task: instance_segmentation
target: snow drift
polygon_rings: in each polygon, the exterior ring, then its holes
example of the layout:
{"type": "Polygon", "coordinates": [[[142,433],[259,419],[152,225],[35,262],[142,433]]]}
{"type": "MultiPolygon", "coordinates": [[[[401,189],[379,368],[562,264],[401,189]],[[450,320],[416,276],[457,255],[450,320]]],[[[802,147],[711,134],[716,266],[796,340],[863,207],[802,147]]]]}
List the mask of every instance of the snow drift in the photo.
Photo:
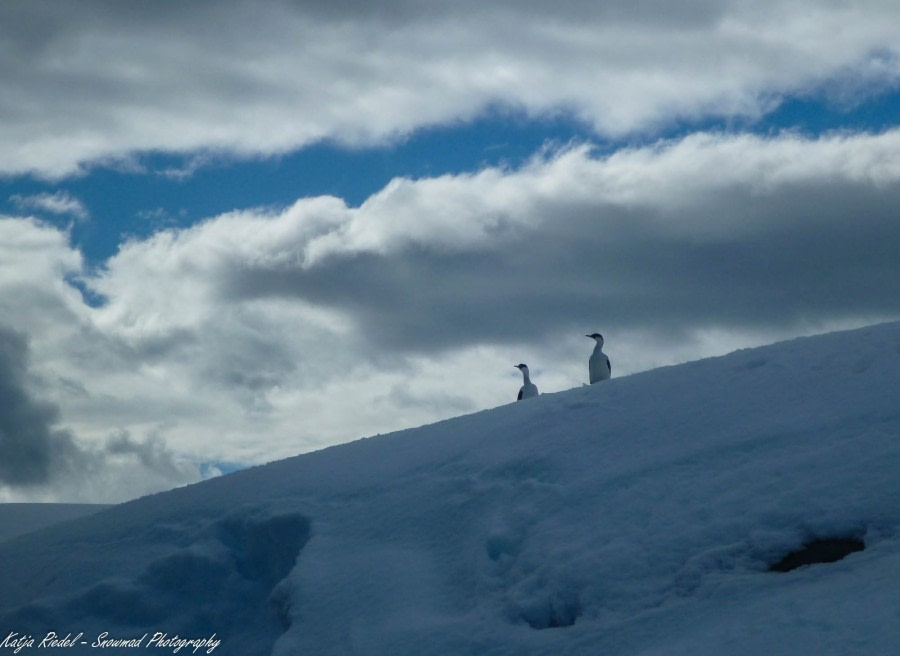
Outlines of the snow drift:
{"type": "Polygon", "coordinates": [[[145,498],[0,543],[0,636],[82,635],[84,654],[98,635],[136,640],[159,633],[191,640],[216,636],[222,654],[414,655],[501,654],[887,654],[900,642],[900,323],[791,341],[605,382],[397,433],[358,441],[145,498]],[[828,562],[779,571],[774,566],[818,543],[858,545],[828,562]]]}

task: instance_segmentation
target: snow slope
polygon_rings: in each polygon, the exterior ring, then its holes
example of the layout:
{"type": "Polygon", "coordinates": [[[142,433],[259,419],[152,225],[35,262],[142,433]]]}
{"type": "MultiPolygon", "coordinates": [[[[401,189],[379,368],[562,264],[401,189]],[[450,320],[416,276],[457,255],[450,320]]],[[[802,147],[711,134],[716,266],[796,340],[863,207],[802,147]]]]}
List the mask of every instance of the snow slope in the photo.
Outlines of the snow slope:
{"type": "Polygon", "coordinates": [[[72,520],[98,511],[108,506],[101,504],[30,503],[0,503],[0,543],[4,540],[31,532],[60,522],[72,520]]]}
{"type": "MultiPolygon", "coordinates": [[[[197,640],[216,634],[215,654],[253,655],[662,654],[707,655],[890,654],[900,640],[900,322],[793,341],[617,379],[289,459],[130,502],[78,520],[0,543],[0,636],[83,633],[85,643],[99,635],[148,641],[156,632],[197,640]],[[866,549],[838,561],[775,574],[768,567],[813,538],[860,538],[866,549]]],[[[87,644],[65,650],[65,654],[94,653],[87,644]]]]}

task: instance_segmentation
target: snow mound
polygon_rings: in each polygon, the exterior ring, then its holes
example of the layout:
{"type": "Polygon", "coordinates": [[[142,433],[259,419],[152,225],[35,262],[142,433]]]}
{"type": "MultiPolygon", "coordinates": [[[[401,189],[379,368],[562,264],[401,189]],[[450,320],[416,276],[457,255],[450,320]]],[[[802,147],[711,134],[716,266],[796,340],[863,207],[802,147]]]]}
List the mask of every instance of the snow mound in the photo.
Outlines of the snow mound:
{"type": "MultiPolygon", "coordinates": [[[[254,627],[249,636],[234,635],[227,650],[258,652],[260,642],[281,632],[287,620],[285,607],[275,602],[274,588],[287,576],[310,535],[310,521],[298,513],[271,514],[266,508],[246,508],[230,512],[219,518],[194,523],[158,524],[155,532],[140,537],[148,543],[138,546],[138,551],[154,545],[157,549],[127,576],[103,578],[73,593],[61,595],[48,606],[46,602],[25,604],[4,617],[4,625],[28,628],[24,633],[43,634],[49,626],[59,635],[83,633],[99,635],[111,626],[130,637],[139,636],[151,627],[164,627],[169,634],[209,636],[233,625],[237,619],[254,627]]],[[[135,548],[115,539],[109,546],[116,545],[133,552],[135,548]]]]}
{"type": "Polygon", "coordinates": [[[43,635],[49,629],[133,637],[153,630],[199,638],[214,632],[221,640],[220,653],[245,655],[654,654],[713,655],[891,653],[900,637],[900,504],[900,323],[787,342],[613,380],[313,453],[117,506],[82,520],[0,543],[0,630],[43,635]],[[851,537],[864,545],[831,562],[772,573],[771,566],[818,541],[851,537]]]}

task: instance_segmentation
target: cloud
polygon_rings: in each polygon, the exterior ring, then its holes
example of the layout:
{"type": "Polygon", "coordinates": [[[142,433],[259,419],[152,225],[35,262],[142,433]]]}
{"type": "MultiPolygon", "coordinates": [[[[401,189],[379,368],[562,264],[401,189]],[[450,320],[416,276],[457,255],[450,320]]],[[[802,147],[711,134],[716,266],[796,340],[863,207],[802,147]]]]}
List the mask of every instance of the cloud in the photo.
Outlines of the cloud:
{"type": "MultiPolygon", "coordinates": [[[[900,130],[877,134],[759,137],[705,133],[603,155],[586,143],[545,151],[523,166],[420,179],[396,179],[356,208],[335,197],[304,198],[283,209],[247,209],[126,242],[102,267],[86,272],[63,230],[24,219],[0,219],[0,306],[5,324],[30,336],[32,360],[28,370],[40,398],[55,405],[84,457],[93,462],[128,462],[138,481],[170,482],[185,462],[198,470],[211,461],[260,462],[371,434],[412,426],[512,401],[520,383],[512,364],[525,361],[543,393],[569,388],[585,382],[589,332],[603,332],[616,376],[803,334],[900,317],[900,233],[894,209],[900,204],[900,130]],[[89,306],[67,281],[75,277],[104,303],[89,306]]],[[[93,480],[103,480],[104,469],[93,467],[93,480]]]]}
{"type": "Polygon", "coordinates": [[[26,342],[23,336],[0,326],[0,392],[4,401],[0,414],[0,483],[19,485],[45,483],[50,475],[51,463],[71,451],[73,446],[71,436],[65,432],[51,430],[58,417],[58,411],[53,406],[37,402],[25,391],[26,363],[26,342]]]}
{"type": "Polygon", "coordinates": [[[59,328],[82,322],[82,301],[79,293],[65,282],[68,277],[75,276],[82,272],[83,260],[79,252],[69,247],[67,232],[32,219],[0,217],[0,314],[6,324],[22,332],[52,341],[60,336],[59,328]]]}
{"type": "Polygon", "coordinates": [[[45,193],[27,196],[19,195],[13,195],[10,199],[19,209],[32,209],[56,215],[67,215],[82,221],[89,219],[89,212],[81,201],[65,192],[60,191],[53,194],[45,193]]]}
{"type": "Polygon", "coordinates": [[[865,80],[896,87],[900,68],[894,27],[900,20],[897,4],[872,0],[854,3],[765,1],[749,7],[740,1],[597,3],[578,0],[557,3],[473,2],[422,5],[398,0],[372,8],[363,1],[328,3],[285,1],[260,5],[243,1],[172,3],[148,11],[100,0],[70,6],[44,2],[5,4],[0,11],[0,76],[7,91],[0,103],[0,174],[32,172],[49,178],[75,174],[91,163],[128,161],[139,151],[194,152],[208,150],[248,156],[284,153],[323,139],[354,145],[391,141],[424,126],[470,119],[494,107],[513,108],[534,116],[565,113],[581,118],[601,135],[620,135],[713,116],[752,120],[777,106],[783,96],[827,88],[831,97],[847,97],[842,88],[869,89],[865,80]]]}
{"type": "Polygon", "coordinates": [[[199,479],[199,463],[165,446],[158,419],[155,424],[141,424],[121,386],[114,401],[95,383],[99,378],[113,388],[136,375],[124,367],[134,364],[120,342],[93,327],[90,308],[69,281],[83,273],[81,256],[69,246],[67,232],[32,219],[0,218],[0,399],[0,501],[119,501],[199,479]],[[128,430],[128,443],[120,438],[128,430]]]}
{"type": "Polygon", "coordinates": [[[520,170],[487,169],[478,173],[419,180],[398,179],[355,209],[333,198],[302,200],[281,214],[234,213],[182,232],[170,231],[124,248],[93,288],[111,299],[104,314],[120,317],[142,304],[154,320],[181,327],[197,319],[191,312],[212,312],[214,298],[233,303],[287,299],[340,316],[381,350],[438,349],[516,339],[531,340],[591,318],[624,331],[640,328],[652,320],[667,330],[688,331],[706,327],[786,326],[796,322],[892,315],[900,310],[893,248],[900,240],[892,208],[898,199],[900,131],[880,135],[832,136],[813,140],[790,135],[770,139],[704,134],[597,158],[586,145],[538,158],[520,170]],[[180,296],[163,286],[151,296],[127,280],[162,276],[181,288],[180,296]],[[190,297],[191,313],[175,308],[190,297]],[[158,267],[179,271],[176,279],[158,267]]]}
{"type": "Polygon", "coordinates": [[[198,479],[197,469],[179,460],[158,437],[141,442],[133,439],[125,431],[111,437],[103,448],[85,448],[78,443],[71,431],[55,427],[61,418],[56,404],[38,400],[30,389],[27,340],[23,335],[0,324],[0,395],[5,400],[0,409],[0,498],[26,498],[59,497],[85,500],[122,500],[143,491],[162,489],[198,479]]]}

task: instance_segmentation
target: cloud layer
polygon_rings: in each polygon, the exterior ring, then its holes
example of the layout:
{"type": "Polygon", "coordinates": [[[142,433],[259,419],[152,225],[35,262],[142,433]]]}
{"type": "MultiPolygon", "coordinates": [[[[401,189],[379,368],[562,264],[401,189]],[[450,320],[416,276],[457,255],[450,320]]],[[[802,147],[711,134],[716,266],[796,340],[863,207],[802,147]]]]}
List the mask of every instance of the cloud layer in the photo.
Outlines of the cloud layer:
{"type": "Polygon", "coordinates": [[[895,249],[900,240],[894,209],[898,201],[900,131],[874,136],[837,136],[809,139],[788,135],[772,139],[705,134],[597,158],[585,144],[538,157],[521,170],[486,169],[478,173],[419,180],[397,179],[356,209],[334,198],[303,199],[280,214],[234,213],[184,231],[161,233],[148,241],[128,244],[109,264],[108,273],[94,282],[94,290],[110,298],[104,316],[151,316],[175,329],[185,327],[216,298],[242,303],[294,302],[330,313],[332,324],[342,321],[380,350],[441,349],[525,339],[566,329],[589,319],[627,330],[643,328],[651,317],[668,330],[689,331],[705,325],[730,328],[854,318],[900,311],[895,249]],[[150,298],[129,279],[169,279],[181,292],[162,287],[150,298]],[[187,293],[192,311],[176,310],[187,293]]]}
{"type": "Polygon", "coordinates": [[[0,98],[0,174],[31,172],[50,177],[69,175],[90,162],[125,160],[138,150],[188,152],[213,148],[248,155],[283,153],[323,138],[362,145],[393,139],[424,126],[469,119],[494,107],[511,108],[532,115],[566,113],[578,116],[601,134],[617,135],[711,117],[753,120],[773,108],[784,94],[826,93],[835,100],[851,102],[876,88],[897,84],[900,60],[894,28],[900,21],[897,3],[875,0],[852,3],[768,0],[748,6],[738,0],[723,1],[600,3],[578,0],[553,3],[511,2],[410,3],[404,0],[377,3],[287,1],[258,4],[239,1],[172,3],[140,8],[106,0],[66,3],[39,0],[0,7],[0,72],[6,92],[0,98]]]}
{"type": "MultiPolygon", "coordinates": [[[[900,233],[895,208],[900,206],[900,130],[877,135],[834,135],[811,139],[788,134],[770,138],[705,133],[600,157],[587,144],[542,153],[520,169],[489,168],[478,172],[419,180],[397,179],[355,209],[334,197],[305,198],[282,210],[235,212],[126,243],[101,271],[86,271],[63,231],[28,219],[0,219],[0,306],[12,327],[31,335],[34,374],[44,398],[60,407],[69,429],[108,457],[125,446],[152,471],[175,471],[158,456],[169,448],[194,462],[263,461],[378,432],[409,426],[512,401],[519,384],[513,365],[524,360],[544,393],[576,386],[586,380],[587,332],[602,331],[617,375],[800,334],[900,317],[900,233]],[[78,279],[105,302],[89,307],[71,282],[78,279]]],[[[13,354],[22,352],[15,337],[9,339],[13,354]]]]}

